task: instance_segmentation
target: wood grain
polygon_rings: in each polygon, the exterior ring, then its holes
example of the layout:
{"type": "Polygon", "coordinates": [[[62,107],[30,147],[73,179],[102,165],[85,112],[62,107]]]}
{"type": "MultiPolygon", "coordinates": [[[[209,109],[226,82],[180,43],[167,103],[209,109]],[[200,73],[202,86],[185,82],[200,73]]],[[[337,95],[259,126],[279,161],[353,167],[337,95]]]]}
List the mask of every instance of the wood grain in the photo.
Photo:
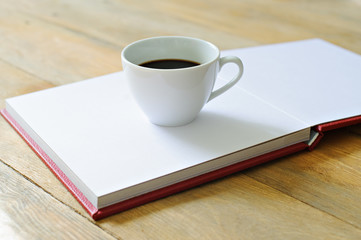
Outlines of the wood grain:
{"type": "Polygon", "coordinates": [[[252,169],[246,172],[247,175],[305,203],[330,214],[361,229],[361,211],[358,205],[361,194],[361,169],[360,165],[361,155],[361,136],[350,133],[347,128],[327,133],[325,137],[313,152],[297,154],[283,159],[274,163],[252,169]]]}
{"type": "Polygon", "coordinates": [[[116,239],[96,226],[85,218],[74,212],[64,204],[47,194],[41,189],[27,180],[27,179],[4,164],[0,162],[0,239],[52,239],[55,237],[59,239],[116,239]]]}
{"type": "Polygon", "coordinates": [[[328,214],[270,187],[246,176],[242,173],[181,193],[120,214],[98,222],[103,228],[110,229],[118,235],[122,236],[126,239],[131,239],[136,231],[138,239],[166,239],[172,236],[176,236],[180,239],[358,239],[361,235],[360,229],[354,227],[328,214]]]}
{"type": "MultiPolygon", "coordinates": [[[[25,239],[67,239],[71,237],[78,239],[106,239],[114,237],[122,239],[361,239],[361,214],[359,206],[361,179],[361,125],[329,132],[313,152],[305,151],[160,200],[145,205],[96,222],[92,221],[89,216],[32,151],[4,120],[0,117],[0,238],[25,239]]],[[[4,99],[10,97],[77,81],[121,70],[120,53],[124,46],[138,39],[162,35],[184,35],[206,39],[216,44],[221,49],[237,48],[310,38],[321,38],[361,54],[361,2],[357,0],[348,1],[334,0],[325,1],[243,0],[206,1],[194,0],[156,0],[149,2],[137,0],[95,0],[83,1],[57,0],[15,1],[5,0],[0,2],[0,109],[5,106],[4,99]]]]}
{"type": "MultiPolygon", "coordinates": [[[[24,2],[17,2],[22,8],[18,8],[10,1],[4,1],[0,3],[0,21],[2,21],[0,42],[2,46],[0,51],[1,59],[43,80],[56,85],[68,83],[120,70],[121,66],[120,61],[120,50],[116,51],[112,48],[91,39],[86,39],[86,37],[78,33],[50,23],[41,19],[42,14],[36,15],[28,10],[29,3],[24,2]]],[[[34,4],[29,5],[42,9],[42,11],[47,11],[39,5],[34,4]]]]}

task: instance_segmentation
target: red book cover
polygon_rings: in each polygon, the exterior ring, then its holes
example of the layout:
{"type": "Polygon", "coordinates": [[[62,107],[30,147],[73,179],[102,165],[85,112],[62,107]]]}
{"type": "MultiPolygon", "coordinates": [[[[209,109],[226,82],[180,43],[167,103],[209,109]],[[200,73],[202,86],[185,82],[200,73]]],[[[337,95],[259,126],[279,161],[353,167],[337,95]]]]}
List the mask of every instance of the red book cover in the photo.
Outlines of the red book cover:
{"type": "Polygon", "coordinates": [[[316,138],[313,142],[309,147],[310,150],[313,150],[321,140],[323,137],[325,132],[339,128],[346,127],[351,125],[360,124],[361,122],[361,116],[356,116],[354,117],[348,118],[322,124],[319,125],[314,127],[313,130],[318,134],[316,138]]]}

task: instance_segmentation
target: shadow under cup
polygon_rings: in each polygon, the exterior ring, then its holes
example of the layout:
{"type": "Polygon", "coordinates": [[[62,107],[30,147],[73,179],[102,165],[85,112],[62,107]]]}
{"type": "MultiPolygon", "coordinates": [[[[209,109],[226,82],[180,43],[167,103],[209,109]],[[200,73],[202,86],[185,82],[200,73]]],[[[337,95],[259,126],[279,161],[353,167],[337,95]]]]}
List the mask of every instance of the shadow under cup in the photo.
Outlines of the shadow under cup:
{"type": "Polygon", "coordinates": [[[184,125],[194,120],[201,109],[207,102],[212,91],[219,67],[219,51],[217,47],[210,43],[199,39],[184,37],[157,37],[138,41],[127,46],[122,53],[122,61],[127,83],[130,89],[132,96],[151,122],[157,125],[166,126],[177,126],[184,125]],[[146,62],[165,59],[175,59],[192,61],[201,64],[193,67],[174,69],[157,69],[138,66],[146,62]]]}

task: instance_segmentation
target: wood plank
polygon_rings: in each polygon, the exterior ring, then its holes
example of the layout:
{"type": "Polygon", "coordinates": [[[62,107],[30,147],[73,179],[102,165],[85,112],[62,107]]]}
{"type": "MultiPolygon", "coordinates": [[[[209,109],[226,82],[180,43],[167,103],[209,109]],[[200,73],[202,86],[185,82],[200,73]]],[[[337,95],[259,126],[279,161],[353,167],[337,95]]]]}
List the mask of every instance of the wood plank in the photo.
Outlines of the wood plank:
{"type": "Polygon", "coordinates": [[[322,37],[343,46],[353,46],[354,51],[361,52],[361,48],[357,40],[360,35],[359,24],[361,18],[359,12],[361,7],[358,3],[334,1],[326,6],[324,2],[317,2],[310,4],[306,1],[291,2],[277,1],[229,1],[225,4],[219,1],[181,1],[153,1],[145,10],[143,1],[133,1],[125,3],[121,1],[105,1],[95,0],[86,6],[87,11],[83,11],[84,6],[80,3],[69,0],[50,4],[46,1],[39,2],[36,6],[22,3],[10,5],[13,7],[40,16],[45,20],[80,33],[86,34],[90,38],[100,39],[114,45],[123,47],[127,44],[140,38],[158,35],[187,35],[204,38],[213,42],[222,49],[253,45],[263,43],[277,42],[316,37],[322,37]],[[92,16],[98,15],[101,21],[92,16]]]}
{"type": "MultiPolygon", "coordinates": [[[[144,11],[142,2],[134,1],[126,6],[121,2],[93,1],[84,8],[80,3],[68,0],[50,4],[46,1],[40,1],[36,5],[18,1],[14,4],[4,0],[1,7],[4,24],[3,29],[3,36],[4,50],[16,48],[18,53],[4,51],[1,55],[6,57],[8,61],[56,84],[65,83],[120,70],[120,52],[122,47],[137,39],[156,35],[175,34],[187,35],[205,38],[219,45],[221,49],[257,45],[261,43],[279,42],[312,37],[322,37],[347,47],[352,47],[354,51],[361,52],[357,39],[360,32],[357,24],[360,18],[356,11],[361,9],[356,5],[352,8],[347,4],[336,6],[339,11],[326,19],[320,17],[320,12],[325,12],[323,4],[298,4],[296,9],[295,4],[276,3],[266,4],[258,2],[253,4],[230,1],[225,8],[220,1],[214,1],[207,4],[207,11],[198,12],[199,8],[187,8],[187,5],[179,2],[161,1],[151,5],[148,10],[144,11]],[[352,33],[348,38],[344,38],[344,31],[352,33]],[[28,59],[24,62],[23,56],[31,56],[32,60],[28,59]],[[337,41],[336,36],[342,37],[342,41],[337,41]],[[100,21],[92,16],[99,15],[100,21]],[[52,73],[43,72],[50,68],[52,73]],[[326,35],[331,31],[334,36],[326,35]],[[218,38],[221,33],[223,38],[218,38]],[[310,35],[310,31],[316,33],[310,35]]],[[[195,2],[201,8],[205,6],[200,2],[195,2]]]]}
{"type": "Polygon", "coordinates": [[[359,207],[361,192],[361,169],[360,165],[361,153],[361,135],[351,134],[347,128],[325,133],[327,134],[313,152],[305,152],[284,158],[281,160],[254,168],[246,172],[246,175],[297,199],[353,225],[361,229],[361,210],[359,207]]]}
{"type": "Polygon", "coordinates": [[[4,61],[0,60],[0,70],[1,74],[0,83],[1,88],[0,89],[0,108],[5,108],[5,99],[19,95],[41,90],[55,86],[45,81],[40,79],[35,76],[25,72],[18,68],[4,61]]]}
{"type": "Polygon", "coordinates": [[[135,237],[139,239],[168,239],[172,238],[183,239],[315,239],[358,239],[361,235],[361,230],[350,225],[322,211],[318,210],[307,204],[303,203],[272,188],[242,174],[236,174],[230,177],[210,183],[202,186],[128,211],[106,219],[99,221],[100,226],[125,239],[131,239],[135,237]]]}
{"type": "Polygon", "coordinates": [[[0,161],[0,238],[3,239],[92,239],[116,239],[96,226],[91,222],[74,211],[70,208],[43,191],[42,189],[31,183],[21,175],[10,168],[0,161]]]}
{"type": "MultiPolygon", "coordinates": [[[[13,8],[11,1],[0,1],[0,20],[1,24],[0,41],[1,46],[0,51],[0,59],[25,71],[26,72],[55,85],[69,83],[121,70],[120,55],[121,49],[100,42],[93,39],[89,39],[77,33],[49,23],[31,15],[31,13],[23,12],[19,9],[13,8]]],[[[20,2],[25,8],[28,3],[20,2]]]]}
{"type": "MultiPolygon", "coordinates": [[[[190,3],[183,4],[183,2],[173,1],[175,8],[169,8],[169,1],[154,1],[150,4],[146,4],[142,1],[111,1],[93,0],[85,6],[81,2],[66,0],[50,3],[44,0],[39,0],[36,5],[25,2],[21,2],[6,4],[8,9],[20,9],[29,16],[34,16],[52,24],[86,36],[89,39],[98,40],[114,46],[122,47],[136,40],[152,36],[167,35],[184,35],[203,38],[220,45],[221,48],[226,47],[234,47],[254,45],[257,43],[254,40],[238,35],[234,32],[227,33],[213,26],[199,24],[191,18],[187,18],[187,14],[185,14],[185,18],[176,16],[184,6],[189,6],[190,3]],[[222,33],[222,39],[218,36],[222,33]]],[[[217,8],[223,3],[215,2],[207,9],[217,8]]],[[[191,3],[193,6],[206,5],[200,1],[195,1],[191,3]]]]}

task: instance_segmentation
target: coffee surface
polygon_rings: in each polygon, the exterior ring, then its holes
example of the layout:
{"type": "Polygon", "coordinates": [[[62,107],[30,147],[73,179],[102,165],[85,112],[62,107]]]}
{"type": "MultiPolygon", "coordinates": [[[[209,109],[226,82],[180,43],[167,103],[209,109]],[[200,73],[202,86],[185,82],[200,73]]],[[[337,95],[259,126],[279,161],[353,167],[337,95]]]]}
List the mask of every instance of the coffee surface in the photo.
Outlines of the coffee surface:
{"type": "Polygon", "coordinates": [[[140,66],[149,68],[160,69],[175,69],[193,67],[201,64],[199,63],[187,60],[177,59],[162,59],[160,60],[154,60],[150,61],[140,64],[140,66]]]}

